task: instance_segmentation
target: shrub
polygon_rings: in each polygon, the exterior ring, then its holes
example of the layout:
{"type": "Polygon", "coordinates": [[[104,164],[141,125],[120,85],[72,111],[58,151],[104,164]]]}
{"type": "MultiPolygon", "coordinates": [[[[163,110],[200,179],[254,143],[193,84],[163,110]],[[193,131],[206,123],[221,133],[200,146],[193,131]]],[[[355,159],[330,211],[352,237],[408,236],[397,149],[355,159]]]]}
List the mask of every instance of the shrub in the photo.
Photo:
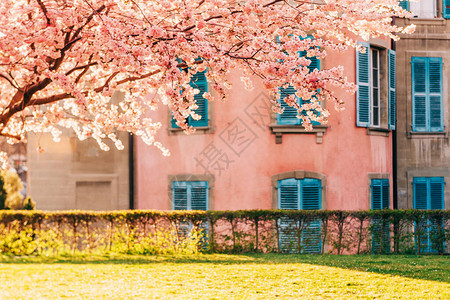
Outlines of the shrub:
{"type": "Polygon", "coordinates": [[[7,170],[0,170],[0,176],[2,179],[0,186],[3,186],[3,191],[0,191],[0,209],[21,209],[23,206],[23,196],[20,192],[23,188],[23,184],[17,173],[7,170]],[[2,206],[2,197],[1,195],[4,191],[7,194],[2,206]]]}
{"type": "Polygon", "coordinates": [[[302,253],[335,253],[339,254],[352,253],[398,253],[443,254],[448,250],[450,212],[442,210],[398,210],[348,211],[260,210],[220,211],[163,211],[141,210],[99,212],[85,211],[64,211],[54,212],[32,211],[9,211],[5,210],[0,212],[0,253],[16,255],[31,255],[95,252],[105,253],[110,252],[145,254],[193,253],[205,251],[214,252],[279,252],[302,253]]]}

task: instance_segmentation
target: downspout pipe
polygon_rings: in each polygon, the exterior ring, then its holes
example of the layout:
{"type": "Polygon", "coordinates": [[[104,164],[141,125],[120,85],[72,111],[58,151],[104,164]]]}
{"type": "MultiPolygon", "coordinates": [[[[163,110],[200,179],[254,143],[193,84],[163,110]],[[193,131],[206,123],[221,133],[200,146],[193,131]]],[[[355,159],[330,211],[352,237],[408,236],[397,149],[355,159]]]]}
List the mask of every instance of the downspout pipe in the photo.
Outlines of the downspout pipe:
{"type": "Polygon", "coordinates": [[[135,182],[135,178],[134,173],[135,173],[134,160],[134,137],[132,133],[129,133],[128,139],[129,149],[128,161],[129,171],[129,209],[135,209],[135,204],[134,199],[135,193],[134,186],[135,182]]]}
{"type": "MultiPolygon", "coordinates": [[[[395,129],[392,130],[392,154],[393,186],[393,209],[398,209],[398,197],[397,176],[397,120],[395,120],[395,129]]],[[[392,39],[391,44],[391,49],[395,51],[396,49],[396,43],[392,39]]],[[[396,93],[396,105],[398,101],[398,93],[396,93]]],[[[396,111],[395,115],[397,116],[397,104],[396,107],[396,111]]],[[[395,24],[394,20],[392,24],[395,24]]],[[[398,86],[397,84],[396,82],[396,86],[398,86]]]]}

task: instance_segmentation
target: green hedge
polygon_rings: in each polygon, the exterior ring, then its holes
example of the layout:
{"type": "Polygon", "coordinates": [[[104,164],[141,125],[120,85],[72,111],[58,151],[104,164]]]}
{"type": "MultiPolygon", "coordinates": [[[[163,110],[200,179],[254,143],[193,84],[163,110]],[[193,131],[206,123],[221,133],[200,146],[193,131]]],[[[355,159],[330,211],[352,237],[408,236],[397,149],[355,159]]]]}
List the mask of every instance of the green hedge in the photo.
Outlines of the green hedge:
{"type": "Polygon", "coordinates": [[[60,211],[56,212],[38,211],[0,211],[0,253],[16,255],[44,255],[83,252],[121,252],[147,254],[196,252],[200,251],[215,252],[279,252],[302,253],[334,253],[338,254],[353,253],[392,253],[443,254],[448,252],[449,245],[450,211],[442,210],[385,210],[363,211],[341,211],[321,210],[317,211],[293,210],[249,210],[227,211],[172,211],[130,210],[101,212],[85,211],[60,211]]]}

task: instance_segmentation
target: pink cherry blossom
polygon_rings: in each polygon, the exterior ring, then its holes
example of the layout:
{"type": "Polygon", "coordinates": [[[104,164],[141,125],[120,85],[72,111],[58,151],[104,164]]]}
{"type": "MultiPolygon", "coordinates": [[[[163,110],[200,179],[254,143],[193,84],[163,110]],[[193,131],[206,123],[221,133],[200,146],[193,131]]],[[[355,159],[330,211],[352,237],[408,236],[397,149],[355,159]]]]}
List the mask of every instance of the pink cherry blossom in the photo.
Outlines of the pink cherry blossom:
{"type": "MultiPolygon", "coordinates": [[[[357,40],[379,37],[397,38],[397,33],[411,33],[415,27],[400,28],[392,24],[392,16],[409,17],[409,13],[400,8],[396,0],[191,0],[95,0],[5,0],[0,3],[0,135],[9,137],[12,142],[25,139],[27,132],[50,132],[57,141],[62,128],[72,129],[80,139],[94,137],[102,149],[108,149],[104,141],[110,138],[120,150],[123,146],[115,134],[116,130],[132,132],[167,155],[168,151],[154,137],[162,125],[151,120],[151,111],[164,104],[171,109],[177,124],[189,134],[194,130],[186,124],[186,116],[199,117],[193,111],[196,107],[193,88],[189,84],[191,75],[205,70],[211,92],[203,94],[207,99],[225,101],[230,84],[227,77],[232,69],[241,69],[246,88],[252,88],[252,80],[261,80],[272,98],[273,111],[281,113],[278,88],[287,84],[295,88],[298,96],[309,99],[313,96],[333,102],[337,111],[343,108],[343,101],[334,95],[337,88],[355,93],[356,86],[345,77],[342,66],[308,73],[309,58],[316,56],[326,60],[327,53],[344,51],[351,47],[357,48],[357,40]],[[120,100],[110,96],[119,91],[123,96],[120,100]],[[307,51],[307,57],[299,57],[298,51],[307,51]]],[[[319,114],[300,114],[306,128],[311,129],[311,121],[325,122],[329,112],[315,104],[298,110],[315,110],[319,114]]],[[[288,104],[295,106],[292,96],[285,98],[288,104]]]]}

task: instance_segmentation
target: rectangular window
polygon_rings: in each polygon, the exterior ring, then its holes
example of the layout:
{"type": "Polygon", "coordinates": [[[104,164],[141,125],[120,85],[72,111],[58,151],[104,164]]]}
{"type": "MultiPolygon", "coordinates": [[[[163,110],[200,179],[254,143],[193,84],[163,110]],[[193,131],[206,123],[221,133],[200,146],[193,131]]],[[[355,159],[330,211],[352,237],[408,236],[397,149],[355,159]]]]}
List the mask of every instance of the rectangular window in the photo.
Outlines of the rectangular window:
{"type": "Polygon", "coordinates": [[[405,0],[407,1],[399,1],[399,6],[403,8],[404,9],[409,11],[409,0],[405,0]]]}
{"type": "MultiPolygon", "coordinates": [[[[357,126],[362,127],[380,127],[382,114],[381,107],[381,92],[383,88],[383,84],[381,80],[383,67],[382,64],[384,50],[373,48],[367,43],[359,43],[366,48],[364,53],[357,51],[356,56],[356,78],[358,87],[357,96],[357,126]]],[[[395,128],[395,52],[389,49],[388,73],[389,71],[389,122],[390,128],[395,128]]]]}
{"type": "MultiPolygon", "coordinates": [[[[297,210],[302,209],[306,210],[321,209],[321,201],[322,185],[319,179],[306,178],[302,179],[290,178],[278,181],[278,205],[279,209],[290,209],[297,210]]],[[[293,252],[296,250],[303,253],[320,253],[321,249],[321,220],[312,220],[307,224],[300,224],[292,219],[284,218],[279,222],[280,230],[279,242],[280,244],[280,250],[286,252],[293,252]],[[297,249],[299,245],[302,249],[297,249]]]]}
{"type": "Polygon", "coordinates": [[[409,4],[409,8],[414,18],[436,18],[437,16],[437,1],[435,0],[421,0],[419,1],[411,1],[409,4]]]}
{"type": "MultiPolygon", "coordinates": [[[[385,220],[380,219],[382,218],[372,218],[372,251],[375,253],[379,253],[381,252],[386,253],[390,253],[390,242],[389,223],[385,220]]],[[[371,207],[373,210],[384,209],[389,209],[389,179],[371,179],[371,207]]]]}
{"type": "Polygon", "coordinates": [[[436,132],[443,131],[444,127],[443,125],[442,76],[442,58],[438,57],[412,57],[411,65],[412,69],[412,130],[420,132],[436,132]]]}
{"type": "MultiPolygon", "coordinates": [[[[280,97],[279,101],[282,108],[284,108],[284,112],[281,114],[277,114],[277,124],[282,125],[302,125],[302,119],[297,118],[298,113],[296,109],[288,105],[284,100],[287,96],[292,95],[296,95],[294,94],[298,91],[291,86],[287,86],[289,87],[279,89],[280,97]]],[[[308,67],[310,72],[316,69],[320,70],[320,60],[315,57],[307,57],[311,62],[308,67]]],[[[297,102],[300,106],[300,107],[304,104],[308,103],[310,101],[305,101],[300,98],[296,97],[297,102]]],[[[299,57],[306,57],[308,51],[299,51],[299,57]]],[[[315,125],[319,125],[319,123],[313,121],[312,124],[315,125]]],[[[310,35],[306,38],[312,38],[310,35]]],[[[302,112],[305,114],[307,112],[302,112]]]]}
{"type": "Polygon", "coordinates": [[[173,210],[208,210],[208,204],[209,200],[208,193],[208,181],[174,181],[172,184],[172,190],[173,210]]]}
{"type": "Polygon", "coordinates": [[[450,0],[443,0],[443,17],[446,18],[450,18],[450,0]]]}
{"type": "MultiPolygon", "coordinates": [[[[411,11],[413,15],[413,17],[418,18],[432,18],[441,17],[437,13],[437,7],[438,2],[435,0],[423,0],[410,2],[409,0],[405,0],[403,1],[399,1],[399,6],[406,10],[411,11]]],[[[442,14],[443,18],[450,18],[450,0],[442,0],[443,4],[442,10],[443,8],[442,14]]]]}
{"type": "MultiPolygon", "coordinates": [[[[206,71],[201,72],[197,72],[192,78],[190,82],[190,86],[194,88],[199,90],[199,93],[195,94],[194,98],[198,107],[195,111],[195,113],[201,116],[201,120],[194,120],[190,115],[187,119],[187,123],[191,126],[196,127],[208,127],[208,103],[207,99],[203,97],[203,93],[208,92],[208,87],[206,75],[206,71]]],[[[172,116],[172,128],[180,128],[176,124],[175,120],[172,116]]]]}
{"type": "MultiPolygon", "coordinates": [[[[413,177],[413,191],[414,209],[425,209],[429,210],[444,209],[444,190],[445,182],[443,177],[413,177]]],[[[444,246],[439,244],[439,235],[442,235],[444,226],[436,221],[428,220],[415,224],[416,236],[416,247],[418,247],[417,234],[420,234],[420,243],[421,253],[435,253],[444,246]]]]}
{"type": "Polygon", "coordinates": [[[371,125],[375,127],[379,127],[380,123],[380,62],[379,51],[376,49],[371,49],[371,63],[372,77],[371,83],[372,105],[372,120],[371,125]]]}
{"type": "Polygon", "coordinates": [[[371,197],[372,209],[376,210],[377,209],[388,209],[389,207],[389,180],[387,179],[372,179],[371,182],[371,197]]]}

